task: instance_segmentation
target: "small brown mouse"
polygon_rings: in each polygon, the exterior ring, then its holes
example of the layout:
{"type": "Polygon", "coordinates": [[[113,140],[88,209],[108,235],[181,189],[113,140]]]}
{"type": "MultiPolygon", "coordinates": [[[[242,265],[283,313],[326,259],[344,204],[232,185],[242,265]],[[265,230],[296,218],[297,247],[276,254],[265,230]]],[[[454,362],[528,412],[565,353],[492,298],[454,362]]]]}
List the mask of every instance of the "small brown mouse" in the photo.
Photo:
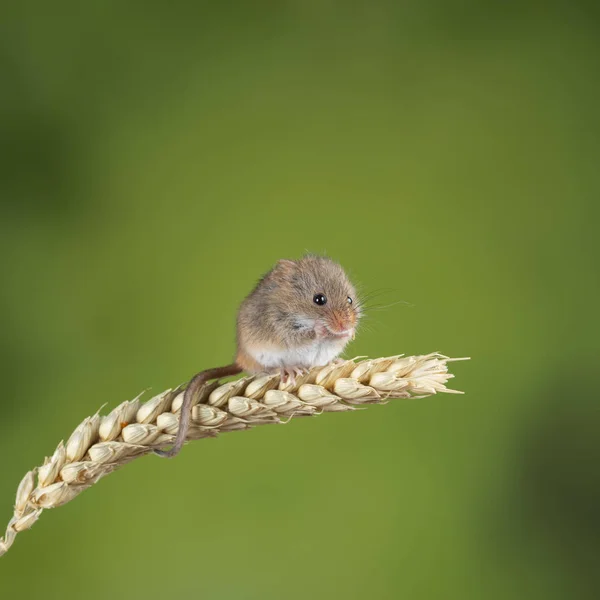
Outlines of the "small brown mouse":
{"type": "Polygon", "coordinates": [[[207,381],[240,373],[280,372],[283,379],[291,378],[314,366],[323,366],[338,357],[350,339],[354,338],[356,328],[361,312],[355,289],[341,266],[327,257],[308,255],[298,260],[281,260],[262,278],[240,306],[237,319],[237,353],[234,363],[200,372],[191,379],[185,391],[181,409],[178,433],[171,450],[154,450],[161,457],[173,457],[179,453],[186,439],[190,424],[193,397],[207,381]]]}

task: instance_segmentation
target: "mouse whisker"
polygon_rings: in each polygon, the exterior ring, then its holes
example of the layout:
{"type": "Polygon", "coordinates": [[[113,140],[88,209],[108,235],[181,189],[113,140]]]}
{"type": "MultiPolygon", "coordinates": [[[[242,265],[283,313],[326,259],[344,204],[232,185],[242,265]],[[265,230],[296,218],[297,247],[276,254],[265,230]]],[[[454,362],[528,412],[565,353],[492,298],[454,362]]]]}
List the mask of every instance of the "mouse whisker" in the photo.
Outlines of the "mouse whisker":
{"type": "MultiPolygon", "coordinates": [[[[364,295],[359,293],[356,300],[357,305],[361,307],[368,307],[372,305],[377,300],[384,296],[393,292],[396,294],[398,290],[395,290],[391,288],[382,288],[365,294],[364,295]]],[[[377,305],[379,306],[379,302],[377,305]]]]}
{"type": "Polygon", "coordinates": [[[390,288],[382,288],[375,290],[371,291],[364,294],[358,291],[357,297],[357,301],[363,303],[392,292],[397,291],[390,288]]]}
{"type": "Polygon", "coordinates": [[[363,322],[361,322],[360,326],[356,328],[362,330],[364,330],[363,329],[371,333],[375,333],[374,332],[373,328],[368,325],[367,323],[363,322]]]}
{"type": "Polygon", "coordinates": [[[378,310],[382,310],[401,304],[403,304],[408,307],[415,307],[414,304],[404,300],[399,300],[386,304],[379,304],[359,305],[359,309],[363,312],[368,312],[378,310]]]}

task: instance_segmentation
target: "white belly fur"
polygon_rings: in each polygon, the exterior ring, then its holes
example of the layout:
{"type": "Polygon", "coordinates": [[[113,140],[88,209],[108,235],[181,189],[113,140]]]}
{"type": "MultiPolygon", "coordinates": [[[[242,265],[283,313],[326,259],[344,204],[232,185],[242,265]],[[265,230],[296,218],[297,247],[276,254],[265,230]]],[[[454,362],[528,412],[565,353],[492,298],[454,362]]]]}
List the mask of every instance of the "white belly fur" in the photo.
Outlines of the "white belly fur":
{"type": "Polygon", "coordinates": [[[339,355],[343,349],[347,340],[334,339],[330,340],[325,339],[308,345],[292,349],[259,349],[255,348],[249,349],[249,352],[255,360],[261,364],[264,368],[297,367],[309,368],[315,366],[324,366],[339,355]]]}

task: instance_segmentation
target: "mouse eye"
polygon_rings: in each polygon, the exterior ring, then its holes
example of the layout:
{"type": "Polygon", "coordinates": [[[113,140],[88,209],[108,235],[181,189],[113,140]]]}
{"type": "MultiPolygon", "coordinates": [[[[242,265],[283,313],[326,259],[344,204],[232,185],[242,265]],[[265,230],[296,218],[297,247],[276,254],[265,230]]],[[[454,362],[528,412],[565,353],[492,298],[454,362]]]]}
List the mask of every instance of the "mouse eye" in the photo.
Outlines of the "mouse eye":
{"type": "Polygon", "coordinates": [[[321,306],[326,304],[327,303],[327,299],[325,295],[321,293],[318,293],[313,296],[313,302],[316,304],[321,306]]]}
{"type": "Polygon", "coordinates": [[[348,295],[347,300],[348,304],[352,304],[353,303],[353,299],[349,296],[348,295]]]}

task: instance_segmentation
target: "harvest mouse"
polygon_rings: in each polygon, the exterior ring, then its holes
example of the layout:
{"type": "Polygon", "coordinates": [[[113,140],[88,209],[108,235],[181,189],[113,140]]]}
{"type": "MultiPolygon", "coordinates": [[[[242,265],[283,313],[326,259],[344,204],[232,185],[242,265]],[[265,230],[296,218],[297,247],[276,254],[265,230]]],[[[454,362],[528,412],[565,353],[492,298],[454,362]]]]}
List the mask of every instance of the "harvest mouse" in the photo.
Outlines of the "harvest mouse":
{"type": "Polygon", "coordinates": [[[178,433],[171,450],[154,450],[161,457],[172,457],[179,453],[186,439],[190,424],[192,401],[202,386],[209,380],[237,374],[243,371],[253,374],[263,372],[281,372],[282,379],[291,378],[315,366],[324,366],[338,356],[354,334],[361,312],[355,289],[341,266],[328,258],[314,255],[308,255],[298,260],[281,260],[262,278],[240,306],[237,318],[237,351],[234,364],[201,371],[191,379],[185,391],[181,409],[178,433]]]}

